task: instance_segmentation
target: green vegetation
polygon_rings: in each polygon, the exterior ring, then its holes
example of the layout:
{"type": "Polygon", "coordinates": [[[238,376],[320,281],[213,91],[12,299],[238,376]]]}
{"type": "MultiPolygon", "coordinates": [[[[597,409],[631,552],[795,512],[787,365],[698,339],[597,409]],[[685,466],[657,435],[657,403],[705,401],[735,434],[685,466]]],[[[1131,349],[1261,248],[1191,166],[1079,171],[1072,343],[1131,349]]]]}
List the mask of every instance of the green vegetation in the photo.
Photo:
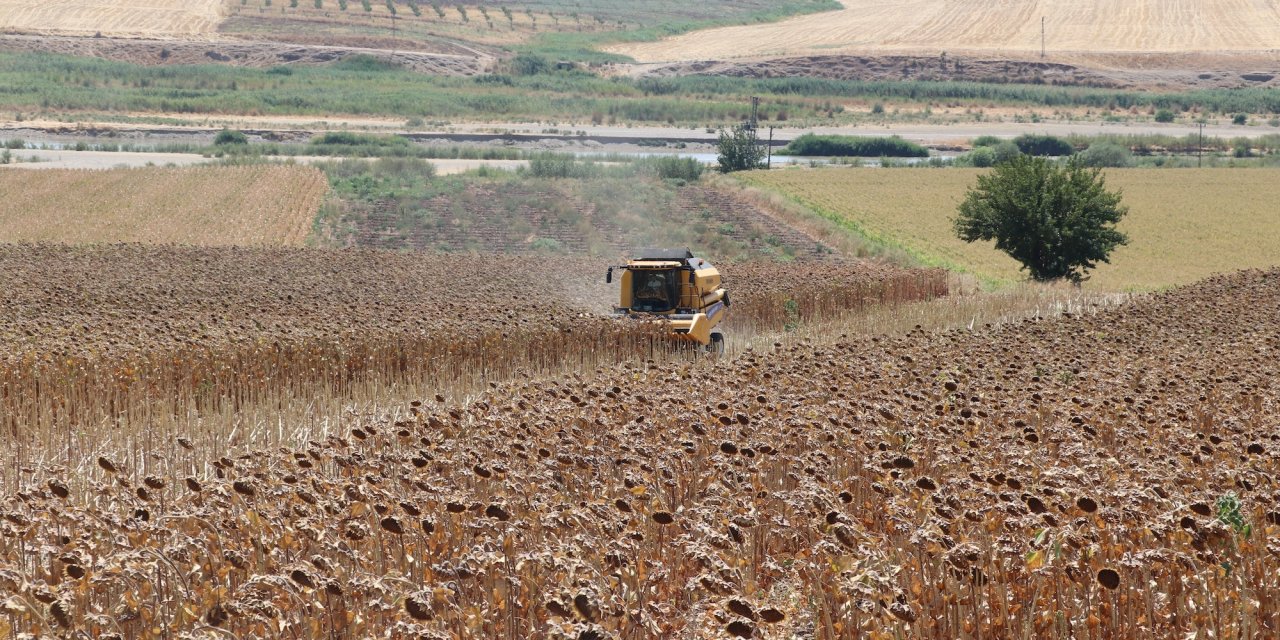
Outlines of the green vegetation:
{"type": "Polygon", "coordinates": [[[215,136],[214,141],[214,146],[229,145],[244,145],[248,143],[248,139],[244,133],[238,130],[224,129],[215,136]]]}
{"type": "Polygon", "coordinates": [[[1075,148],[1068,141],[1054,136],[1041,134],[1024,134],[1012,140],[1021,153],[1033,156],[1069,156],[1075,153],[1075,148]]]}
{"type": "Polygon", "coordinates": [[[737,125],[727,130],[720,129],[717,146],[718,153],[717,157],[718,167],[722,173],[726,173],[763,168],[766,160],[767,150],[759,141],[755,130],[744,125],[737,125]]]}
{"type": "Polygon", "coordinates": [[[827,123],[853,119],[840,105],[850,99],[893,99],[902,101],[1055,106],[1196,108],[1220,112],[1280,113],[1280,89],[1249,89],[1162,93],[1025,85],[994,85],[948,82],[867,82],[804,78],[752,79],[690,76],[667,78],[604,78],[578,70],[558,70],[535,61],[559,59],[547,54],[530,53],[537,72],[530,75],[502,74],[470,78],[430,76],[403,70],[390,62],[358,55],[327,67],[292,67],[290,73],[216,65],[174,66],[142,66],[93,58],[77,58],[44,54],[0,54],[0,108],[15,112],[107,114],[138,113],[300,115],[377,115],[406,118],[493,120],[594,121],[601,123],[643,122],[695,126],[717,126],[745,118],[750,95],[760,96],[762,114],[785,113],[789,124],[827,123]]]}
{"type": "Polygon", "coordinates": [[[641,177],[676,181],[682,183],[695,182],[701,178],[705,167],[695,159],[672,157],[644,157],[640,158],[614,157],[607,158],[608,165],[593,159],[580,159],[570,154],[544,152],[532,154],[529,158],[528,175],[538,178],[569,178],[582,179],[608,177],[641,177]]]}
{"type": "Polygon", "coordinates": [[[701,174],[701,166],[681,159],[645,159],[624,163],[581,161],[562,154],[538,154],[527,171],[480,171],[439,177],[430,163],[414,158],[333,161],[317,164],[328,176],[334,197],[322,209],[315,225],[317,243],[338,246],[358,245],[447,251],[522,250],[551,253],[582,253],[617,256],[620,246],[688,246],[701,253],[726,258],[792,257],[793,246],[769,240],[765,229],[747,220],[740,229],[718,217],[723,213],[698,206],[702,185],[691,185],[701,174]]]}
{"type": "Polygon", "coordinates": [[[962,167],[986,168],[1010,161],[1022,155],[1022,151],[1015,142],[991,136],[984,136],[974,141],[975,148],[970,152],[956,158],[952,165],[962,167]],[[977,144],[980,140],[984,144],[977,144]]]}
{"type": "Polygon", "coordinates": [[[896,136],[888,137],[865,137],[834,135],[818,135],[806,133],[792,140],[779,154],[786,155],[814,156],[891,157],[928,157],[928,151],[924,147],[896,136]]]}
{"type": "Polygon", "coordinates": [[[1128,148],[1112,142],[1100,142],[1091,145],[1085,150],[1075,155],[1077,160],[1082,166],[1093,167],[1101,167],[1116,168],[1133,166],[1132,154],[1128,148]]]}
{"type": "Polygon", "coordinates": [[[1079,284],[1099,261],[1108,262],[1112,250],[1128,243],[1128,238],[1114,227],[1127,213],[1118,192],[1109,192],[1098,168],[1089,169],[1076,161],[1060,166],[1042,158],[1024,156],[999,166],[991,173],[978,176],[976,186],[968,191],[954,221],[955,233],[964,242],[995,240],[995,248],[1018,261],[1035,281],[1049,281],[1063,279],[1079,284]]]}

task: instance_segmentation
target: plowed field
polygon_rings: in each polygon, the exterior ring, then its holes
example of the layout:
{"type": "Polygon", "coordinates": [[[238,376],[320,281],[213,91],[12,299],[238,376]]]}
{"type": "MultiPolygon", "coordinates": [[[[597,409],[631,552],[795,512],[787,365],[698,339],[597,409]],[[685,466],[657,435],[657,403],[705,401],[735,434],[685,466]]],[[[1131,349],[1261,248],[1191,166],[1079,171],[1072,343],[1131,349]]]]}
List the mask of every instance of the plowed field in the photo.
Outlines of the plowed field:
{"type": "Polygon", "coordinates": [[[306,166],[262,166],[236,167],[154,168],[95,170],[0,171],[0,242],[52,241],[74,243],[138,242],[201,245],[302,246],[329,185],[322,171],[306,166]]]}
{"type": "Polygon", "coordinates": [[[401,419],[349,421],[340,432],[299,445],[236,456],[157,443],[175,463],[172,471],[149,473],[132,461],[86,451],[90,491],[77,490],[67,468],[51,465],[25,475],[21,492],[0,503],[0,586],[6,594],[0,631],[104,637],[173,637],[215,629],[239,637],[590,638],[1069,638],[1270,637],[1280,623],[1280,512],[1277,479],[1280,272],[1222,276],[1108,312],[961,331],[783,345],[728,360],[606,367],[585,378],[503,384],[467,403],[451,405],[427,398],[401,419]]]}
{"type": "Polygon", "coordinates": [[[0,0],[0,29],[31,32],[52,32],[83,35],[199,36],[214,33],[222,15],[224,3],[220,0],[54,0],[40,2],[26,0],[0,0]]]}
{"type": "Polygon", "coordinates": [[[656,42],[630,43],[610,49],[644,62],[707,60],[744,57],[890,52],[993,52],[1025,56],[1041,52],[1041,17],[1045,19],[1046,46],[1050,53],[1124,53],[1263,52],[1280,48],[1280,7],[1274,3],[1243,0],[1006,0],[995,2],[971,2],[963,0],[873,0],[868,2],[845,0],[843,10],[772,23],[699,31],[656,42]]]}

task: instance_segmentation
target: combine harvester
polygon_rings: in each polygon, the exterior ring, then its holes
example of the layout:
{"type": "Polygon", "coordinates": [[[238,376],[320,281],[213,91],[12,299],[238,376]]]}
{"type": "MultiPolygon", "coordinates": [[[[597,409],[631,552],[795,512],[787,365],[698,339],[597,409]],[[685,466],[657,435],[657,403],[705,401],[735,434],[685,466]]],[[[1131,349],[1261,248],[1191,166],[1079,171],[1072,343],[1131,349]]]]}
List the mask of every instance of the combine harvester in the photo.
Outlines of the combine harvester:
{"type": "Polygon", "coordinates": [[[614,313],[624,317],[661,320],[669,323],[671,334],[674,338],[699,344],[715,353],[724,353],[724,335],[716,327],[725,319],[730,302],[728,292],[723,288],[719,271],[705,260],[696,257],[687,249],[642,249],[637,256],[625,265],[608,267],[606,283],[613,283],[615,269],[621,271],[619,304],[614,307],[614,313]]]}

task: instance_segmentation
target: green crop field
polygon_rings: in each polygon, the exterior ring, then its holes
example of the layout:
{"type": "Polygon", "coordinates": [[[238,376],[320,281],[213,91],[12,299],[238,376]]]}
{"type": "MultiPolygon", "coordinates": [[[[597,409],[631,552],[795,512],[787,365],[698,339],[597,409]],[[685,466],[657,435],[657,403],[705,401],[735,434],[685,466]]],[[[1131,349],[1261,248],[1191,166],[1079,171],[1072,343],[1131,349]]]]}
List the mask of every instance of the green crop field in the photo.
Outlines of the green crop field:
{"type": "MultiPolygon", "coordinates": [[[[1085,287],[1112,290],[1148,290],[1193,282],[1215,273],[1280,265],[1280,219],[1274,206],[1280,199],[1280,173],[1272,169],[1114,169],[1106,171],[1107,186],[1121,189],[1130,212],[1119,228],[1130,236],[1130,244],[1115,251],[1111,264],[1101,264],[1085,287]]],[[[957,239],[950,226],[957,207],[981,170],[953,169],[796,169],[746,173],[742,179],[755,186],[778,191],[884,246],[904,250],[923,262],[961,270],[993,283],[1008,283],[1024,277],[1015,261],[994,249],[994,243],[965,243],[957,239]]]]}

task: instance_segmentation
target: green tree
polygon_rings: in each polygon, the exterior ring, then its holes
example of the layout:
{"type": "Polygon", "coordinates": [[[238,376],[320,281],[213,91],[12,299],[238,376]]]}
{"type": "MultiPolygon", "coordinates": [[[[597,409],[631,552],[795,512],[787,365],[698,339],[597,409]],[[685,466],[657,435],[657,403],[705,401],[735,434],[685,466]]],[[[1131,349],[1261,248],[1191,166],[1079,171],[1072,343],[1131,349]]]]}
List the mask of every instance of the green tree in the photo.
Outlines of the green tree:
{"type": "Polygon", "coordinates": [[[1062,166],[1041,158],[1022,156],[998,166],[990,173],[978,177],[977,186],[968,191],[953,222],[957,235],[966,242],[995,240],[997,248],[1020,262],[1035,281],[1065,279],[1078,284],[1086,278],[1085,272],[1095,267],[1098,261],[1109,262],[1109,253],[1129,240],[1114,227],[1128,211],[1121,203],[1121,193],[1107,190],[1100,169],[1086,167],[1075,159],[1062,166]]]}
{"type": "Polygon", "coordinates": [[[1075,153],[1074,147],[1064,139],[1049,135],[1041,134],[1024,134],[1014,139],[1014,143],[1022,153],[1035,156],[1069,156],[1075,153]]]}
{"type": "Polygon", "coordinates": [[[737,125],[728,130],[721,129],[719,133],[718,150],[718,156],[719,170],[724,173],[746,170],[764,168],[765,164],[766,151],[758,141],[755,130],[745,125],[737,125]]]}

